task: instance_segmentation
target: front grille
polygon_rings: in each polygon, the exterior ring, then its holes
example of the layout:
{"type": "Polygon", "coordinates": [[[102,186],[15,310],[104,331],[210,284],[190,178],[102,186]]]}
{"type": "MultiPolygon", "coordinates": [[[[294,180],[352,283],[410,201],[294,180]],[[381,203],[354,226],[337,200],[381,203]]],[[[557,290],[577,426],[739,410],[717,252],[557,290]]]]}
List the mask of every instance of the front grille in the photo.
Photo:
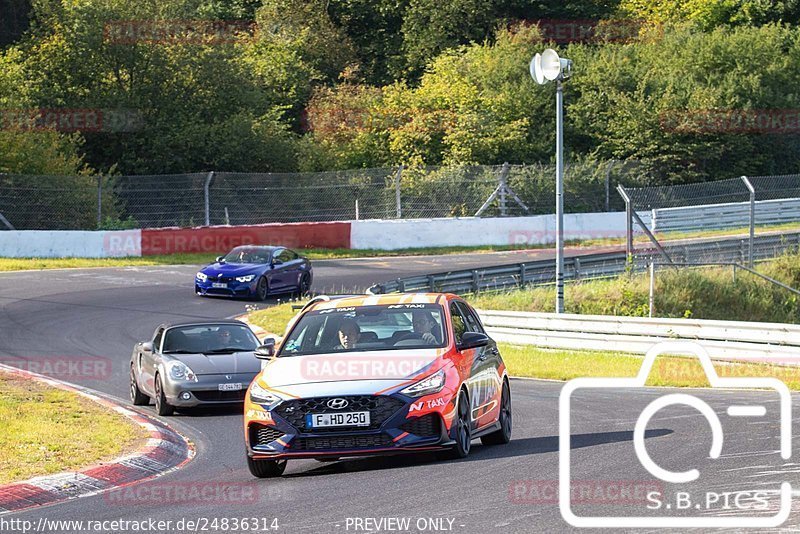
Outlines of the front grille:
{"type": "Polygon", "coordinates": [[[393,441],[385,434],[381,434],[350,436],[308,437],[299,437],[294,440],[291,447],[291,451],[299,451],[340,450],[362,449],[386,447],[393,445],[393,441]]]}
{"type": "Polygon", "coordinates": [[[301,432],[312,432],[317,433],[345,431],[349,428],[362,430],[376,430],[388,419],[404,406],[405,402],[389,396],[361,395],[359,396],[323,397],[289,400],[282,403],[275,409],[276,413],[301,432]],[[306,413],[330,413],[351,412],[355,411],[370,411],[370,425],[361,427],[335,427],[311,429],[306,427],[306,413]],[[326,402],[335,398],[348,400],[348,405],[345,409],[335,410],[328,407],[326,402]]]}
{"type": "Polygon", "coordinates": [[[192,392],[196,398],[202,402],[243,402],[246,394],[246,390],[233,391],[194,391],[192,392]]]}
{"type": "Polygon", "coordinates": [[[421,437],[428,437],[437,436],[441,433],[440,419],[438,415],[432,413],[424,416],[408,420],[407,422],[400,426],[400,429],[411,434],[421,437]]]}
{"type": "Polygon", "coordinates": [[[268,426],[257,424],[250,425],[250,440],[251,446],[267,445],[284,435],[283,432],[268,426]]]}

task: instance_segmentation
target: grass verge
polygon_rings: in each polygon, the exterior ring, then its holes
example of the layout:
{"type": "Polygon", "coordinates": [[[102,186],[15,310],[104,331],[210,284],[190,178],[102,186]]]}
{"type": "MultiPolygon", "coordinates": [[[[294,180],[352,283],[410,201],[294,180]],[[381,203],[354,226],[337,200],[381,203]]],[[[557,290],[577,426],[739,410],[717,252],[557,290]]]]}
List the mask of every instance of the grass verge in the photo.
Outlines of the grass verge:
{"type": "MultiPolygon", "coordinates": [[[[633,377],[637,375],[642,363],[642,356],[628,353],[591,351],[555,350],[537,347],[506,344],[500,344],[501,352],[511,376],[560,380],[564,381],[580,377],[633,377]]],[[[662,356],[657,359],[647,383],[652,386],[689,387],[708,387],[709,385],[699,361],[694,358],[662,356]]],[[[800,390],[800,368],[761,364],[743,363],[714,362],[719,377],[774,377],[783,380],[790,389],[800,390]]],[[[272,333],[282,335],[288,322],[296,314],[291,302],[270,308],[252,312],[248,320],[272,333]]]]}
{"type": "MultiPolygon", "coordinates": [[[[665,269],[657,273],[655,291],[655,315],[659,317],[800,323],[800,300],[795,294],[739,269],[734,282],[731,268],[705,268],[701,269],[665,269]]],[[[649,276],[645,274],[624,275],[614,279],[568,283],[565,289],[565,309],[567,313],[645,317],[649,313],[649,276]]],[[[479,309],[554,312],[554,289],[550,287],[533,287],[496,293],[486,293],[469,297],[469,301],[479,309]]],[[[800,288],[800,254],[793,253],[757,265],[758,271],[795,288],[800,288]]]]}
{"type": "Polygon", "coordinates": [[[6,483],[83,467],[103,461],[110,460],[134,450],[146,440],[147,436],[144,430],[123,416],[72,392],[52,388],[35,381],[0,372],[0,442],[0,484],[6,483]]]}

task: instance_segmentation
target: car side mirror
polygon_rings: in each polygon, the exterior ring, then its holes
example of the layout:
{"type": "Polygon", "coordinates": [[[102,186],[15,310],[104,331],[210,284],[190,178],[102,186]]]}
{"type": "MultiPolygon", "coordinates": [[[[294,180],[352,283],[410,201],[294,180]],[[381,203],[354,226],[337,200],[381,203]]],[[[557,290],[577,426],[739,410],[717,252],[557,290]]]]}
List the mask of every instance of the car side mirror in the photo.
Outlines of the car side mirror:
{"type": "Polygon", "coordinates": [[[225,261],[224,256],[219,256],[214,260],[218,263],[225,263],[225,261]]]}
{"type": "Polygon", "coordinates": [[[151,353],[153,352],[153,343],[151,342],[145,342],[141,343],[141,348],[142,352],[151,353]]]}
{"type": "Polygon", "coordinates": [[[258,346],[255,352],[256,358],[263,360],[271,360],[275,355],[275,339],[270,337],[265,339],[262,345],[258,346]]]}
{"type": "Polygon", "coordinates": [[[481,347],[487,346],[491,340],[485,333],[471,332],[465,332],[462,336],[461,342],[457,348],[461,351],[481,347]]]}

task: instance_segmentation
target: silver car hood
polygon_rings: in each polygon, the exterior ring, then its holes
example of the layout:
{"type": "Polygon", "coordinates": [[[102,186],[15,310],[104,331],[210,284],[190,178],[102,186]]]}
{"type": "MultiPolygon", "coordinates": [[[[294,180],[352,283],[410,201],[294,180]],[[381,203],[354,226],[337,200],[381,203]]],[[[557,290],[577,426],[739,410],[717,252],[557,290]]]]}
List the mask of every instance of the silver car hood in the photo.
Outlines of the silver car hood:
{"type": "Polygon", "coordinates": [[[255,356],[253,351],[247,352],[239,352],[228,354],[171,354],[170,356],[184,363],[197,375],[250,373],[255,374],[259,372],[261,368],[260,361],[255,356]]]}
{"type": "Polygon", "coordinates": [[[262,379],[268,387],[300,397],[324,395],[353,394],[371,394],[401,385],[435,362],[447,350],[435,349],[421,349],[335,353],[320,355],[294,356],[284,356],[273,359],[264,369],[262,379]]]}

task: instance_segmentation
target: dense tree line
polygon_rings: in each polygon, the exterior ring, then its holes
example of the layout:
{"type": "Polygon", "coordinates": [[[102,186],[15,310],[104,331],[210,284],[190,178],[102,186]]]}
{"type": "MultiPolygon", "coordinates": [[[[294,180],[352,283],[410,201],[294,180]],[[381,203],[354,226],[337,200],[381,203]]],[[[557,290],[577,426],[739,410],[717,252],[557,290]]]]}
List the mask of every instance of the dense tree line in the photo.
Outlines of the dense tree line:
{"type": "Polygon", "coordinates": [[[569,157],[576,161],[637,160],[648,177],[666,183],[798,171],[800,128],[783,123],[800,102],[800,0],[579,0],[563,3],[528,0],[153,0],[0,0],[3,12],[0,29],[0,173],[53,174],[155,174],[218,170],[241,171],[308,171],[396,165],[481,164],[549,162],[553,157],[554,103],[552,87],[537,87],[526,70],[533,52],[552,45],[575,62],[574,76],[566,86],[569,157]],[[590,38],[568,43],[546,30],[553,21],[601,21],[590,38]],[[773,119],[771,127],[738,128],[730,122],[762,114],[773,119]],[[36,110],[56,110],[53,124],[39,117],[36,110]],[[89,120],[76,110],[93,111],[89,120]]]}

